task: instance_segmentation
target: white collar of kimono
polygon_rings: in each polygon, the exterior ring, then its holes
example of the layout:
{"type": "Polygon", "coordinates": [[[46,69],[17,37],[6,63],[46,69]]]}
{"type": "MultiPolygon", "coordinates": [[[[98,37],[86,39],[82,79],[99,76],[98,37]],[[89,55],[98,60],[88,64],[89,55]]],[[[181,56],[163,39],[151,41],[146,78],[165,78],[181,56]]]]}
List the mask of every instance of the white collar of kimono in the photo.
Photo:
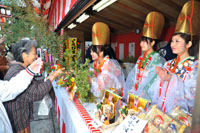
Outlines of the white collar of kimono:
{"type": "Polygon", "coordinates": [[[182,64],[182,63],[188,59],[191,59],[189,58],[194,59],[194,57],[192,56],[190,56],[186,58],[179,62],[178,65],[182,64]]]}

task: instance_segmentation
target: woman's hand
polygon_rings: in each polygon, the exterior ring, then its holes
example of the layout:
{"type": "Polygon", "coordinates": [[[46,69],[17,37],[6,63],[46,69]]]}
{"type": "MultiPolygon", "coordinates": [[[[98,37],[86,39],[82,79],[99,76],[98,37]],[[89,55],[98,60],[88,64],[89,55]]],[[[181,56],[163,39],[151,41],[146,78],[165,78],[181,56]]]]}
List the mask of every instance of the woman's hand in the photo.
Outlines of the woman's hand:
{"type": "Polygon", "coordinates": [[[70,70],[64,73],[67,75],[69,75],[74,72],[74,70],[70,70]]]}
{"type": "Polygon", "coordinates": [[[62,74],[65,69],[66,68],[61,68],[63,69],[60,69],[50,74],[47,78],[48,80],[49,78],[51,82],[62,74]]]}
{"type": "Polygon", "coordinates": [[[156,72],[161,79],[161,81],[170,81],[172,76],[170,72],[168,72],[164,67],[164,69],[158,66],[155,67],[156,71],[156,72]]]}

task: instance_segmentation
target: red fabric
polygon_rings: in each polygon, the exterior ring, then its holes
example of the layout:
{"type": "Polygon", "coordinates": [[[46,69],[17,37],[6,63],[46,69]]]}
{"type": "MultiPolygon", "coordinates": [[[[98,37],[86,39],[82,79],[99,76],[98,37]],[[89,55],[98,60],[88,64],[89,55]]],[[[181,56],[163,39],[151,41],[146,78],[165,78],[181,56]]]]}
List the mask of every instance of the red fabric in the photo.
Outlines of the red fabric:
{"type": "Polygon", "coordinates": [[[123,92],[123,88],[121,88],[121,96],[123,97],[124,96],[123,92]]]}
{"type": "Polygon", "coordinates": [[[66,0],[63,0],[63,5],[62,16],[62,20],[64,18],[65,14],[66,4],[66,0]]]}
{"type": "Polygon", "coordinates": [[[60,109],[58,105],[58,121],[59,129],[61,129],[60,126],[60,109]]]}
{"type": "Polygon", "coordinates": [[[62,120],[62,133],[66,133],[66,131],[65,126],[66,128],[64,120],[62,120]]]}
{"type": "Polygon", "coordinates": [[[56,26],[58,26],[59,25],[60,15],[61,4],[61,0],[58,0],[58,21],[56,26]]]}
{"type": "Polygon", "coordinates": [[[57,8],[58,8],[57,4],[58,6],[58,0],[57,0],[56,4],[55,15],[55,22],[54,26],[57,27],[58,19],[57,15],[59,14],[57,14],[58,10],[57,8]]]}
{"type": "Polygon", "coordinates": [[[119,103],[118,107],[121,108],[122,103],[121,100],[122,99],[119,99],[119,103]]]}
{"type": "Polygon", "coordinates": [[[139,69],[142,68],[142,65],[145,58],[146,58],[147,52],[144,52],[143,56],[138,66],[139,69]]]}
{"type": "Polygon", "coordinates": [[[169,83],[168,81],[167,87],[165,91],[165,95],[163,99],[162,104],[161,111],[162,109],[165,113],[165,109],[166,109],[164,105],[165,105],[165,103],[167,92],[169,87],[169,83]],[[163,109],[163,107],[164,107],[164,108],[163,109]]]}
{"type": "Polygon", "coordinates": [[[57,0],[54,0],[52,4],[52,5],[49,17],[49,22],[48,20],[50,26],[52,24],[52,20],[54,15],[54,12],[57,0]]]}
{"type": "Polygon", "coordinates": [[[56,20],[56,10],[54,10],[54,20],[53,25],[55,30],[56,20]]]}
{"type": "Polygon", "coordinates": [[[50,8],[46,9],[43,13],[43,15],[48,15],[49,9],[50,8]]]}
{"type": "Polygon", "coordinates": [[[57,115],[57,97],[55,97],[55,109],[57,115]]]}

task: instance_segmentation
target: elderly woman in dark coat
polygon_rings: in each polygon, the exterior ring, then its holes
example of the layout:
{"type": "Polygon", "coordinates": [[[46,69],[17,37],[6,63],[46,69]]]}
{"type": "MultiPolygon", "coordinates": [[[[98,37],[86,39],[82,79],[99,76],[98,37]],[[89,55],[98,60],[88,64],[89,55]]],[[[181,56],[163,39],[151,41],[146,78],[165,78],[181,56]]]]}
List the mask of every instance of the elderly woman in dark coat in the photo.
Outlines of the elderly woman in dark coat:
{"type": "MultiPolygon", "coordinates": [[[[61,74],[62,70],[58,70],[50,75],[47,79],[46,81],[42,80],[37,80],[33,79],[33,80],[27,89],[20,95],[15,99],[11,101],[7,102],[4,103],[6,109],[12,126],[13,128],[13,132],[23,133],[26,132],[30,132],[30,119],[32,115],[33,103],[35,101],[40,100],[47,94],[51,91],[52,87],[52,81],[61,74]]],[[[7,73],[4,78],[5,80],[9,80],[16,75],[22,70],[24,69],[30,64],[37,58],[36,52],[36,48],[37,42],[34,40],[22,40],[13,45],[12,52],[17,63],[11,65],[7,73]]]]}

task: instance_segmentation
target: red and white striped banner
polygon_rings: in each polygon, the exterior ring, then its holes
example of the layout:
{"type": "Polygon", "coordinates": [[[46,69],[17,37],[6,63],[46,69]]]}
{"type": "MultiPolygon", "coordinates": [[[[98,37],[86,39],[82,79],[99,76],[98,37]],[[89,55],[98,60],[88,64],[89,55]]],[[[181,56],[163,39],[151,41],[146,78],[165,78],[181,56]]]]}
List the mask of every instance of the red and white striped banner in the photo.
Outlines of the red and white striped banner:
{"type": "Polygon", "coordinates": [[[48,22],[49,22],[49,27],[50,25],[54,27],[55,30],[60,23],[70,10],[73,6],[78,0],[54,0],[52,4],[51,11],[50,9],[50,14],[48,22]]]}
{"type": "Polygon", "coordinates": [[[91,124],[92,120],[92,119],[87,112],[80,102],[76,96],[74,99],[74,103],[77,108],[79,112],[86,124],[91,133],[102,133],[100,129],[97,128],[91,124]]]}
{"type": "MultiPolygon", "coordinates": [[[[75,96],[73,101],[78,111],[82,117],[88,128],[91,133],[102,133],[100,129],[97,128],[93,125],[92,125],[91,121],[92,123],[92,119],[85,109],[81,104],[77,97],[76,98],[75,96]]],[[[66,131],[66,127],[65,123],[66,124],[62,118],[61,116],[61,112],[59,107],[57,103],[57,97],[55,101],[56,110],[58,118],[58,122],[59,128],[62,133],[65,133],[66,131]]]]}
{"type": "MultiPolygon", "coordinates": [[[[87,126],[86,129],[87,131],[87,127],[89,129],[90,133],[102,133],[102,131],[94,126],[92,123],[93,120],[85,109],[80,102],[77,97],[74,97],[72,105],[73,104],[74,104],[76,108],[86,125],[87,126]]],[[[64,98],[62,97],[57,97],[57,95],[56,95],[55,100],[55,107],[57,114],[59,128],[61,133],[66,133],[66,131],[69,131],[67,127],[68,123],[66,122],[69,122],[65,119],[63,118],[67,118],[65,117],[67,116],[62,114],[66,112],[65,108],[62,107],[62,104],[58,104],[63,102],[59,101],[59,98],[64,98]]],[[[69,95],[68,91],[67,92],[69,95]]],[[[60,96],[59,94],[58,96],[60,96]]],[[[56,91],[55,93],[56,94],[56,91]]]]}

